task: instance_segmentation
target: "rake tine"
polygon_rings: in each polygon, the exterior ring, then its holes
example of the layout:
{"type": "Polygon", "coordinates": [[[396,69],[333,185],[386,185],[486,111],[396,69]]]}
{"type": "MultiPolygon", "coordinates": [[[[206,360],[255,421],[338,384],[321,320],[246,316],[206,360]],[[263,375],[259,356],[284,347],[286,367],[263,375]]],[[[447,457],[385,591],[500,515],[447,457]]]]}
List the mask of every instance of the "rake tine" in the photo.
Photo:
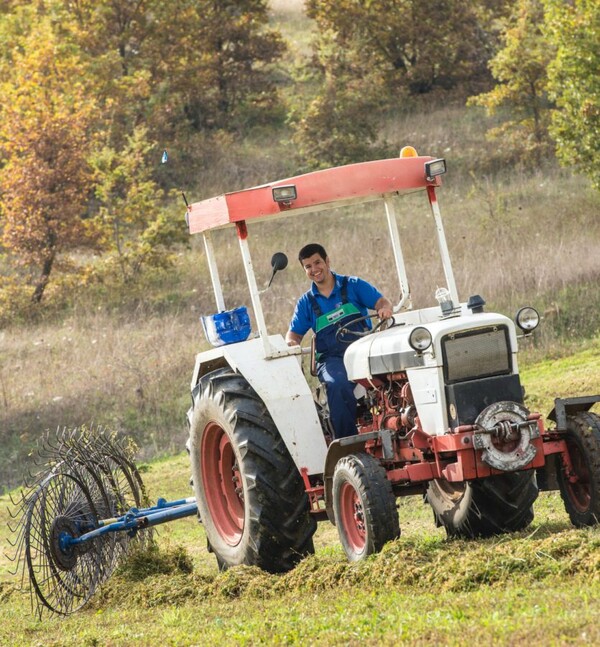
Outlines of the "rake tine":
{"type": "MultiPolygon", "coordinates": [[[[13,494],[11,491],[9,494],[9,498],[12,505],[15,506],[20,505],[21,502],[18,502],[13,499],[13,494]]],[[[10,508],[7,508],[9,512],[10,512],[10,508]]],[[[20,492],[19,493],[22,497],[22,493],[20,492]]]]}

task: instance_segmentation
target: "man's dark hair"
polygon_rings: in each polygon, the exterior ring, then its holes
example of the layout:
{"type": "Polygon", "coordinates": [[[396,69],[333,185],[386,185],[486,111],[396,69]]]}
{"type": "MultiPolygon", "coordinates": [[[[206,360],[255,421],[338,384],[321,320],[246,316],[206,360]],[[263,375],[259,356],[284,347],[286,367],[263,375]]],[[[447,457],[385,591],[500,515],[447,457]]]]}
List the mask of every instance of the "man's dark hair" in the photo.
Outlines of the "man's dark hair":
{"type": "Polygon", "coordinates": [[[309,258],[315,254],[319,254],[323,260],[327,260],[327,253],[324,247],[317,243],[311,243],[306,245],[299,251],[298,258],[299,261],[302,265],[303,260],[309,258]]]}

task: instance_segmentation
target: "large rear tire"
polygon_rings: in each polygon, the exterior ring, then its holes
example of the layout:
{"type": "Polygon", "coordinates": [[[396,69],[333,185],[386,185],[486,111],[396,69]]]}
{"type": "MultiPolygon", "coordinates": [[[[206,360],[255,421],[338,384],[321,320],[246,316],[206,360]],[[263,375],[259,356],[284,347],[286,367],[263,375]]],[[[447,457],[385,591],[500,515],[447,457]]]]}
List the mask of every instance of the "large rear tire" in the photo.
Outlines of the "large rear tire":
{"type": "Polygon", "coordinates": [[[221,569],[240,564],[255,565],[269,572],[285,572],[291,569],[305,556],[314,552],[312,537],[316,529],[316,522],[309,512],[309,504],[301,476],[263,402],[243,377],[227,367],[210,373],[201,378],[190,419],[190,455],[194,488],[200,515],[210,547],[221,569]]]}
{"type": "Polygon", "coordinates": [[[500,534],[522,530],[530,524],[534,516],[532,507],[538,495],[538,490],[534,471],[529,470],[489,477],[478,481],[458,483],[452,483],[442,480],[434,480],[429,484],[426,497],[433,510],[437,525],[445,528],[448,536],[465,538],[488,537],[500,534]]]}
{"type": "Polygon", "coordinates": [[[385,543],[400,537],[400,531],[396,501],[390,482],[386,477],[386,471],[375,458],[365,453],[358,453],[341,458],[335,468],[333,479],[333,506],[335,521],[343,548],[350,561],[358,561],[369,555],[380,551],[385,543]]]}
{"type": "Polygon", "coordinates": [[[560,492],[567,512],[571,521],[576,527],[592,526],[600,523],[600,416],[590,412],[581,412],[567,419],[567,430],[564,434],[573,473],[568,475],[558,456],[557,476],[560,492]]]}

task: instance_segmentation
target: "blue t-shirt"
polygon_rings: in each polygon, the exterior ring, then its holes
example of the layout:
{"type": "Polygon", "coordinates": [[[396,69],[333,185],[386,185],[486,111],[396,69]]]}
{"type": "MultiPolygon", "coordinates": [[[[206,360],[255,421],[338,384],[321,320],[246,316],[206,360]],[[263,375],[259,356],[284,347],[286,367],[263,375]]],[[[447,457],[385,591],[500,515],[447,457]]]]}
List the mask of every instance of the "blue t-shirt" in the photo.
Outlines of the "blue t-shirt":
{"type": "MultiPolygon", "coordinates": [[[[305,293],[298,299],[290,325],[290,330],[295,333],[304,336],[309,329],[315,330],[317,317],[308,295],[310,291],[315,298],[323,314],[338,308],[342,305],[341,283],[344,276],[333,273],[335,285],[329,297],[321,295],[314,281],[309,291],[305,293]]],[[[364,280],[350,275],[347,279],[347,302],[351,303],[357,307],[363,316],[368,314],[367,309],[374,309],[376,302],[383,296],[376,288],[364,280]]]]}

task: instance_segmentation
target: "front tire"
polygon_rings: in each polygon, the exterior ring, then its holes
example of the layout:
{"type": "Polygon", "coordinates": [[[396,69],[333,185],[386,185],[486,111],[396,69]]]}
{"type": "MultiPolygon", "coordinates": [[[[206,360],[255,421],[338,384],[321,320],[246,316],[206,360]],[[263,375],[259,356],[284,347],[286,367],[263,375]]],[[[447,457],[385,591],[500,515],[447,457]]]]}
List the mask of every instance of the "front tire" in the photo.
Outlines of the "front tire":
{"type": "Polygon", "coordinates": [[[312,537],[316,529],[316,522],[310,514],[308,500],[300,474],[263,402],[243,377],[228,367],[210,373],[201,378],[190,421],[190,445],[193,482],[199,511],[209,545],[221,569],[240,564],[255,565],[272,573],[289,571],[305,556],[314,552],[312,537]]]}
{"type": "Polygon", "coordinates": [[[445,528],[448,536],[464,538],[490,537],[495,535],[522,530],[530,524],[534,516],[532,506],[538,495],[538,490],[534,471],[529,470],[493,476],[477,481],[457,483],[452,483],[442,480],[434,480],[428,485],[426,499],[432,507],[437,525],[445,528]]]}
{"type": "Polygon", "coordinates": [[[571,474],[567,474],[567,470],[558,457],[557,476],[560,492],[567,512],[573,525],[577,527],[592,526],[600,523],[600,416],[594,413],[582,412],[567,419],[567,430],[564,434],[572,469],[571,474]]]}
{"type": "Polygon", "coordinates": [[[385,470],[375,458],[365,453],[358,453],[341,458],[335,468],[333,479],[333,503],[334,517],[341,543],[350,561],[358,561],[369,555],[380,551],[385,543],[400,536],[400,531],[396,501],[391,485],[386,476],[385,470]]]}

